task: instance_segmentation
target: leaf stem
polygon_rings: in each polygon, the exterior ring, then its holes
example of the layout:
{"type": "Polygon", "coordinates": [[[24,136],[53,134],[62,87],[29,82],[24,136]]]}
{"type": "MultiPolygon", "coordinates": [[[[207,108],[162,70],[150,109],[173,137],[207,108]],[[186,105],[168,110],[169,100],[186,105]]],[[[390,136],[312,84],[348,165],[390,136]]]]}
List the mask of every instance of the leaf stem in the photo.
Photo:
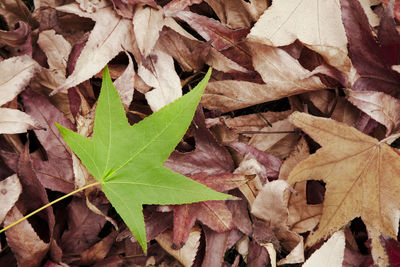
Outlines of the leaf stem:
{"type": "Polygon", "coordinates": [[[86,189],[100,184],[103,182],[100,181],[86,185],[71,192],[43,206],[39,208],[20,219],[11,224],[4,228],[0,230],[0,234],[5,231],[16,225],[34,215],[52,205],[68,197],[86,189]]]}

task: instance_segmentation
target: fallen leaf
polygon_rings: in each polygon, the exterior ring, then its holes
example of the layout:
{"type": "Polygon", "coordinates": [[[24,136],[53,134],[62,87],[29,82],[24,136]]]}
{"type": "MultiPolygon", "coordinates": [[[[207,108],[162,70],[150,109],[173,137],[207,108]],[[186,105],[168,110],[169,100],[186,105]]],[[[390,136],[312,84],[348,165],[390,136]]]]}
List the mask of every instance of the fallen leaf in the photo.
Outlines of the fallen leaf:
{"type": "Polygon", "coordinates": [[[175,70],[173,58],[159,48],[152,52],[149,57],[149,64],[154,68],[150,70],[142,65],[139,66],[138,75],[143,79],[145,83],[155,88],[145,94],[146,99],[154,112],[158,110],[182,96],[182,88],[179,76],[178,75],[175,70]]]}
{"type": "Polygon", "coordinates": [[[135,13],[132,20],[135,37],[138,47],[143,57],[146,58],[152,51],[159,37],[159,33],[164,25],[163,13],[161,9],[156,9],[151,7],[145,6],[140,6],[136,8],[135,13]]]}
{"type": "Polygon", "coordinates": [[[25,132],[30,129],[35,129],[42,128],[40,124],[27,114],[21,111],[14,109],[4,108],[0,108],[0,134],[12,134],[21,133],[25,132]]]}
{"type": "Polygon", "coordinates": [[[305,267],[310,267],[319,266],[322,262],[328,266],[337,267],[342,267],[344,257],[345,245],[345,236],[343,231],[338,231],[332,235],[326,243],[325,243],[317,250],[311,255],[303,265],[305,267]]]}
{"type": "Polygon", "coordinates": [[[372,254],[376,264],[384,264],[386,258],[379,240],[379,234],[385,234],[396,238],[398,222],[394,211],[398,209],[399,201],[400,187],[393,178],[397,176],[400,157],[393,149],[386,144],[366,135],[347,125],[328,119],[316,117],[302,113],[295,112],[291,115],[290,119],[294,125],[300,128],[322,146],[317,152],[297,165],[290,174],[288,180],[290,184],[311,179],[324,181],[326,185],[322,217],[318,229],[310,234],[307,240],[308,245],[314,244],[319,240],[325,237],[344,226],[356,217],[361,217],[367,228],[372,244],[372,254]],[[392,163],[387,166],[387,162],[392,163]]]}
{"type": "Polygon", "coordinates": [[[18,199],[22,191],[22,188],[17,175],[15,174],[13,175],[8,177],[0,182],[0,204],[1,202],[0,211],[0,223],[2,223],[5,217],[10,210],[18,199]]]}
{"type": "Polygon", "coordinates": [[[400,123],[400,101],[396,98],[381,92],[371,91],[361,91],[347,90],[348,100],[357,107],[372,118],[386,127],[386,136],[388,136],[394,131],[398,130],[400,123]]]}
{"type": "Polygon", "coordinates": [[[125,49],[130,51],[134,42],[133,26],[130,20],[122,18],[115,14],[112,8],[108,6],[99,8],[96,12],[92,13],[83,12],[79,7],[79,3],[74,3],[56,8],[58,9],[56,10],[68,13],[72,13],[82,17],[90,18],[96,22],[95,26],[92,31],[86,44],[77,60],[73,73],[67,78],[65,82],[56,89],[52,94],[53,94],[77,85],[90,78],[97,73],[113,58],[120,52],[125,49]]]}
{"type": "Polygon", "coordinates": [[[191,231],[189,235],[188,240],[185,245],[181,248],[177,250],[171,248],[172,242],[172,231],[166,231],[158,236],[156,240],[167,252],[173,256],[186,267],[190,267],[193,263],[200,243],[201,231],[198,227],[194,227],[191,231]]]}
{"type": "Polygon", "coordinates": [[[135,72],[133,62],[131,56],[126,52],[129,61],[128,65],[120,77],[119,77],[114,81],[114,85],[116,88],[118,92],[125,109],[126,110],[128,109],[132,101],[134,92],[135,76],[135,72]]]}
{"type": "MultiPolygon", "coordinates": [[[[221,22],[228,27],[234,29],[249,28],[251,24],[251,20],[247,9],[246,2],[241,0],[233,0],[229,1],[219,0],[204,0],[214,11],[217,15],[221,22]]],[[[251,5],[252,4],[257,1],[251,1],[251,5]]]]}
{"type": "Polygon", "coordinates": [[[144,221],[142,210],[142,204],[179,204],[203,201],[212,199],[219,200],[225,200],[230,196],[215,191],[182,175],[169,170],[162,165],[185,133],[194,113],[201,95],[211,74],[211,69],[204,80],[192,91],[172,104],[151,115],[132,127],[128,122],[118,94],[112,84],[107,67],[106,68],[97,107],[94,130],[92,139],[88,139],[64,127],[57,125],[66,142],[96,179],[102,186],[102,190],[133,233],[145,252],[147,251],[147,246],[144,221]]]}
{"type": "MultiPolygon", "coordinates": [[[[344,26],[346,30],[347,37],[349,44],[349,56],[360,77],[356,80],[352,86],[353,90],[379,91],[397,97],[400,95],[398,88],[400,84],[400,74],[389,67],[399,63],[399,59],[396,55],[400,52],[400,47],[384,46],[386,35],[378,34],[378,41],[372,33],[366,16],[357,0],[341,0],[342,16],[344,26]]],[[[395,32],[390,34],[389,38],[400,40],[400,36],[395,29],[392,30],[395,32]]]]}
{"type": "Polygon", "coordinates": [[[282,46],[291,44],[297,39],[311,49],[322,55],[327,62],[342,71],[347,72],[350,68],[350,62],[347,56],[347,43],[345,31],[341,19],[341,13],[339,0],[328,0],[321,3],[317,0],[309,1],[297,0],[293,1],[277,0],[267,9],[250,31],[248,38],[258,40],[266,44],[274,46],[282,46]]]}
{"type": "Polygon", "coordinates": [[[32,77],[39,71],[40,67],[33,59],[26,55],[22,56],[14,57],[4,60],[0,62],[0,73],[2,73],[2,77],[8,77],[0,80],[0,106],[10,101],[16,97],[19,93],[23,91],[28,84],[32,77]]]}

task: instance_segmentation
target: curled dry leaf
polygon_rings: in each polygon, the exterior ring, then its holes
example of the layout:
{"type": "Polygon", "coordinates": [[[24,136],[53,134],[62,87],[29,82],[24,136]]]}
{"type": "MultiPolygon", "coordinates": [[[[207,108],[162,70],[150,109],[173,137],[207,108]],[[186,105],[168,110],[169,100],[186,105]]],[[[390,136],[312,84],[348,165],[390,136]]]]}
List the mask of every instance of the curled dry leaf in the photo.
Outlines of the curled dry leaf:
{"type": "Polygon", "coordinates": [[[173,256],[186,267],[190,267],[193,263],[197,253],[200,243],[201,229],[195,226],[190,232],[188,239],[185,245],[181,248],[177,250],[171,248],[172,242],[172,231],[166,231],[162,233],[155,238],[158,243],[160,244],[163,249],[173,256]]]}
{"type": "MultiPolygon", "coordinates": [[[[247,9],[247,2],[240,0],[232,0],[228,1],[222,0],[204,0],[214,11],[222,23],[232,29],[236,29],[249,28],[252,22],[247,9]]],[[[263,1],[251,1],[251,4],[254,4],[254,2],[265,2],[263,1]]]]}
{"type": "Polygon", "coordinates": [[[318,266],[322,263],[327,266],[334,267],[342,267],[343,263],[345,248],[345,235],[343,231],[338,231],[332,235],[327,242],[322,245],[322,247],[315,251],[307,261],[302,265],[305,267],[311,267],[318,266]]]}
{"type": "Polygon", "coordinates": [[[118,92],[125,110],[127,110],[132,101],[134,92],[135,74],[135,72],[133,62],[131,56],[125,51],[129,61],[128,65],[120,77],[119,77],[114,81],[114,85],[116,88],[118,92]]]}
{"type": "Polygon", "coordinates": [[[274,46],[282,46],[291,44],[297,39],[313,50],[321,54],[328,63],[338,68],[342,71],[347,72],[350,68],[350,62],[347,56],[347,41],[345,31],[341,19],[341,13],[339,0],[329,0],[321,2],[314,0],[307,1],[299,0],[290,1],[280,0],[276,0],[272,4],[264,13],[253,27],[248,37],[252,39],[258,40],[266,44],[274,46]]]}
{"type": "Polygon", "coordinates": [[[326,185],[322,216],[318,229],[308,237],[307,243],[311,245],[339,229],[357,217],[361,217],[367,228],[368,234],[372,241],[372,253],[375,263],[385,265],[387,259],[379,240],[380,233],[395,237],[397,236],[398,221],[396,213],[399,205],[400,183],[398,177],[400,170],[400,155],[386,144],[366,135],[351,127],[330,119],[320,118],[302,113],[294,112],[290,118],[293,124],[301,129],[322,146],[318,151],[297,165],[289,175],[288,182],[292,184],[311,179],[324,181],[326,185]]]}
{"type": "Polygon", "coordinates": [[[381,92],[371,91],[358,91],[348,90],[347,92],[348,100],[353,104],[372,118],[386,127],[386,136],[388,136],[394,131],[398,130],[400,123],[400,101],[396,98],[381,92]]]}
{"type": "Polygon", "coordinates": [[[18,178],[17,174],[13,174],[15,175],[10,176],[2,181],[0,183],[0,223],[2,223],[5,217],[9,211],[14,205],[22,191],[22,188],[18,178]]]}

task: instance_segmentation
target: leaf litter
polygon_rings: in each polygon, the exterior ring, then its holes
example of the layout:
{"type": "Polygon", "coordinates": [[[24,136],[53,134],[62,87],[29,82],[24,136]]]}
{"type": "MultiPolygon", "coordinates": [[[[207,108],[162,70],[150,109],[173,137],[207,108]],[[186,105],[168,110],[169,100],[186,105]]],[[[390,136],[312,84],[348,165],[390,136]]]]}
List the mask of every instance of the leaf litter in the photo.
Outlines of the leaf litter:
{"type": "Polygon", "coordinates": [[[95,187],[67,198],[0,235],[1,243],[0,266],[76,266],[83,265],[106,266],[258,266],[292,264],[308,266],[325,265],[345,266],[396,265],[400,254],[398,242],[399,149],[398,140],[389,145],[399,135],[399,83],[400,14],[398,1],[341,0],[315,1],[174,0],[170,1],[148,0],[55,1],[4,0],[0,4],[0,189],[2,225],[7,226],[42,205],[76,189],[101,180],[103,191],[95,187]],[[207,71],[212,66],[213,71],[191,125],[182,139],[177,135],[155,143],[159,146],[169,145],[170,151],[140,155],[133,168],[118,169],[117,159],[124,161],[165,125],[166,119],[186,117],[187,126],[191,116],[185,110],[175,109],[151,125],[149,116],[182,96],[186,99],[195,92],[189,93],[207,71]],[[191,184],[234,196],[241,200],[202,201],[193,191],[186,200],[174,202],[171,196],[182,196],[171,186],[183,177],[191,184]],[[118,184],[112,182],[154,175],[155,171],[162,173],[172,193],[164,195],[156,191],[146,193],[129,182],[118,184]],[[54,124],[58,123],[81,135],[63,130],[86,143],[97,163],[92,165],[75,149],[67,146],[54,124]],[[105,101],[99,77],[107,64],[117,88],[122,105],[105,101]],[[111,127],[97,114],[108,105],[112,106],[111,127]],[[137,139],[131,138],[132,129],[147,124],[147,132],[137,139]],[[117,135],[116,147],[107,145],[106,129],[117,135]],[[115,190],[123,190],[129,205],[119,200],[115,190]],[[123,222],[132,215],[140,227],[123,222]],[[118,230],[109,223],[110,219],[116,222],[118,230]],[[117,132],[119,123],[126,132],[117,132]],[[113,153],[107,154],[107,146],[113,153]]]}

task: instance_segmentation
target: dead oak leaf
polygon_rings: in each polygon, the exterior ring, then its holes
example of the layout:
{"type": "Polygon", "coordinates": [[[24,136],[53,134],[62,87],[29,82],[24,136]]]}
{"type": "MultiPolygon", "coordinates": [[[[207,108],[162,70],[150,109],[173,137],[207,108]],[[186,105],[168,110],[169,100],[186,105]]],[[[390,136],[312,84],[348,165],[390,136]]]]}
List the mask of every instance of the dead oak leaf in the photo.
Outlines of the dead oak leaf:
{"type": "Polygon", "coordinates": [[[398,177],[400,173],[400,155],[388,145],[362,133],[354,128],[330,119],[316,117],[303,113],[295,112],[289,117],[293,124],[301,129],[322,146],[317,152],[298,164],[289,175],[288,182],[292,184],[307,180],[323,180],[326,184],[326,190],[321,220],[318,229],[309,236],[307,243],[311,245],[336,231],[357,217],[361,217],[366,226],[372,242],[372,253],[375,263],[384,265],[386,260],[379,239],[380,233],[396,237],[398,224],[396,213],[400,204],[400,181],[398,177]]]}

